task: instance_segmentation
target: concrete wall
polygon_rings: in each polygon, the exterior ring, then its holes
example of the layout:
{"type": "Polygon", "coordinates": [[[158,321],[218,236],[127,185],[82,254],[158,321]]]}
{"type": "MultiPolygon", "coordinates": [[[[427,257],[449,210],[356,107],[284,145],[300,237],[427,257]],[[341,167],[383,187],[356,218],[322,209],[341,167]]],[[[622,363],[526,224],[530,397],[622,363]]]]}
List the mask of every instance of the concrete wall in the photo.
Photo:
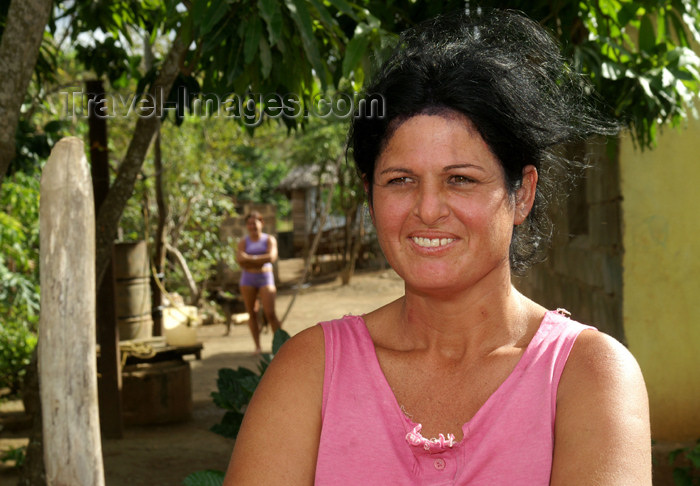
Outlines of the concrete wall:
{"type": "Polygon", "coordinates": [[[618,169],[614,152],[611,160],[607,147],[601,138],[582,145],[569,147],[567,156],[585,160],[589,166],[568,196],[552,207],[552,215],[555,227],[552,245],[548,253],[547,260],[530,269],[525,277],[514,279],[514,283],[521,292],[550,309],[562,307],[570,311],[573,319],[593,325],[624,342],[625,338],[622,323],[622,236],[620,226],[620,191],[618,169]]]}
{"type": "Polygon", "coordinates": [[[660,137],[658,147],[652,151],[641,152],[635,149],[628,138],[623,138],[620,148],[620,170],[623,199],[622,212],[625,251],[623,260],[624,294],[623,310],[625,330],[629,347],[641,365],[649,390],[653,436],[656,440],[679,441],[700,438],[700,224],[700,122],[692,120],[688,129],[679,131],[666,128],[660,137]]]}

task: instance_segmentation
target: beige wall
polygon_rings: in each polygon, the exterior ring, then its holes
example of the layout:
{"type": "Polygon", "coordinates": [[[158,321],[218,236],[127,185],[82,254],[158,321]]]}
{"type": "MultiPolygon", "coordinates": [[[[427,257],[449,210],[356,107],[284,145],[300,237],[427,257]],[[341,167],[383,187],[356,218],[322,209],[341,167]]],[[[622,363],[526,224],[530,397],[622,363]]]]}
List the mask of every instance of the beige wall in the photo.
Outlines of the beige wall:
{"type": "Polygon", "coordinates": [[[665,128],[655,150],[642,152],[634,148],[628,136],[623,138],[620,148],[620,175],[622,202],[623,243],[623,315],[625,333],[629,347],[640,363],[649,389],[653,437],[657,440],[688,440],[700,437],[700,123],[692,119],[687,129],[681,131],[665,128]]]}

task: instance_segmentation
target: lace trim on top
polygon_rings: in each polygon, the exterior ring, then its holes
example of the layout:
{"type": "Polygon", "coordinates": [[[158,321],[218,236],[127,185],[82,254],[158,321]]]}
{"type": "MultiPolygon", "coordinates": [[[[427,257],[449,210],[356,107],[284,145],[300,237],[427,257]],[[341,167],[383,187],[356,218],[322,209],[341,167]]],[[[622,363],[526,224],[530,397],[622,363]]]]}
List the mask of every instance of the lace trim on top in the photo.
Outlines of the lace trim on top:
{"type": "Polygon", "coordinates": [[[441,432],[437,438],[427,439],[422,436],[420,432],[422,428],[422,424],[417,424],[412,430],[406,434],[406,440],[411,446],[421,447],[426,451],[430,452],[441,451],[454,446],[457,442],[454,435],[448,432],[447,439],[441,432]]]}

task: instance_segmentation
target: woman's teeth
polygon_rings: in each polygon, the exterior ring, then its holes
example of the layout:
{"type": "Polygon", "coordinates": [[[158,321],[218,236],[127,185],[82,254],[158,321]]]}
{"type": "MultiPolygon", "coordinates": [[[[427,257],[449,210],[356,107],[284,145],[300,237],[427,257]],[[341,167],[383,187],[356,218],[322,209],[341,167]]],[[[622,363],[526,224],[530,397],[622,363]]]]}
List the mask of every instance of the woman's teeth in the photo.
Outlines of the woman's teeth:
{"type": "Polygon", "coordinates": [[[443,246],[454,241],[454,238],[433,238],[414,237],[410,238],[419,246],[424,247],[434,247],[443,246]]]}

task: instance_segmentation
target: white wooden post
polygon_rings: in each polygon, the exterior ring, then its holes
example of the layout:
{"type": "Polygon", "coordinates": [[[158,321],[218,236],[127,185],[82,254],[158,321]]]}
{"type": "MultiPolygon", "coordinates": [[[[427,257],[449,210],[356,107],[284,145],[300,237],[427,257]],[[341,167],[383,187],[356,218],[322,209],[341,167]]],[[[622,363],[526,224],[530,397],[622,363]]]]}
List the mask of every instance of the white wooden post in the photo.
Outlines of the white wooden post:
{"type": "Polygon", "coordinates": [[[104,486],[104,479],[98,409],[95,337],[95,225],[92,183],[82,141],[74,136],[60,140],[54,147],[42,173],[40,203],[40,268],[41,288],[38,361],[43,423],[44,456],[48,486],[104,486]]]}

